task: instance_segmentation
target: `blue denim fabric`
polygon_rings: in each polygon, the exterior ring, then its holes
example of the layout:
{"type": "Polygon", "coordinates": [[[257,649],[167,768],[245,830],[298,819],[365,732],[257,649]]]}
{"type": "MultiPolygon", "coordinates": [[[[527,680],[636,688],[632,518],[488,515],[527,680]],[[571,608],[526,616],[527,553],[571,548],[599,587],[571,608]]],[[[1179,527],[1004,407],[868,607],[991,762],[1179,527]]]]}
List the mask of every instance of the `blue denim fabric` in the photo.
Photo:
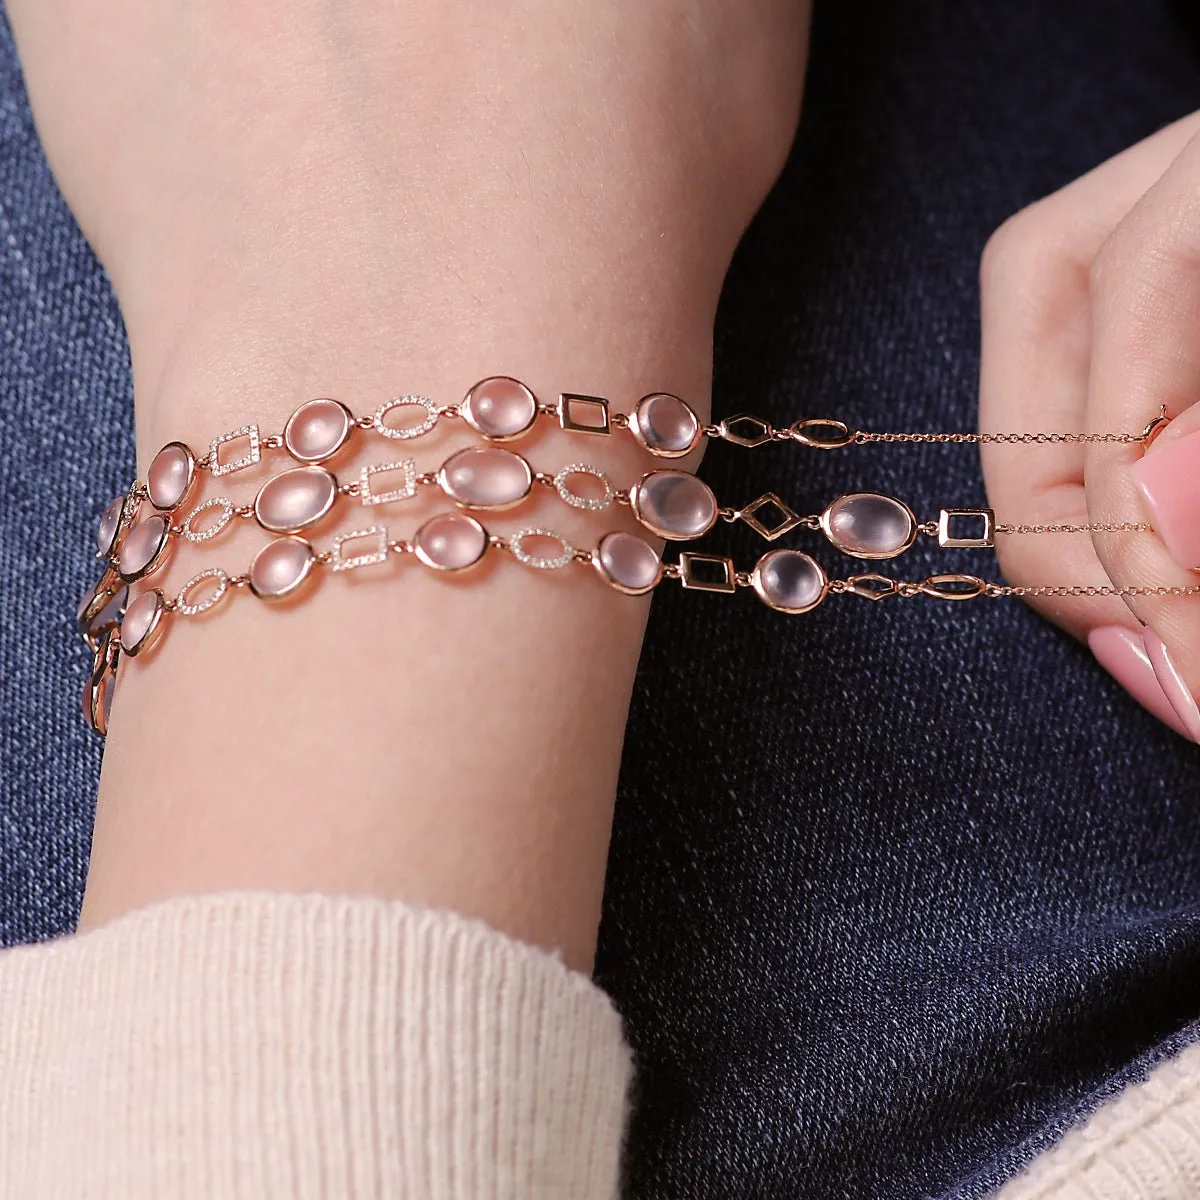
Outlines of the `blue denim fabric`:
{"type": "MultiPolygon", "coordinates": [[[[1200,1032],[1200,755],[1139,710],[1080,648],[1015,602],[831,601],[809,617],[782,618],[752,600],[663,591],[655,605],[634,701],[615,828],[598,975],[625,1013],[642,1074],[629,1151],[628,1194],[640,1198],[964,1198],[984,1195],[1100,1099],[1200,1032]]],[[[975,425],[978,256],[989,231],[1010,213],[1200,103],[1200,68],[1165,8],[1110,0],[834,0],[819,4],[804,125],[786,174],[743,244],[728,283],[718,325],[716,411],[835,417],[873,428],[963,429],[975,425]]],[[[90,528],[132,471],[130,386],[120,319],[104,279],[59,199],[35,141],[7,28],[0,23],[0,562],[6,608],[0,665],[0,945],[45,938],[70,928],[80,900],[100,750],[77,716],[85,658],[69,615],[92,574],[90,528]]],[[[971,448],[859,448],[835,454],[716,446],[702,468],[722,496],[741,502],[771,488],[808,512],[841,491],[870,487],[906,498],[921,515],[982,501],[977,458],[971,448]]],[[[906,575],[953,568],[996,573],[978,552],[923,551],[897,563],[906,575]]],[[[748,564],[762,548],[746,530],[725,529],[715,538],[748,564]]],[[[833,571],[856,568],[821,551],[833,571]]]]}

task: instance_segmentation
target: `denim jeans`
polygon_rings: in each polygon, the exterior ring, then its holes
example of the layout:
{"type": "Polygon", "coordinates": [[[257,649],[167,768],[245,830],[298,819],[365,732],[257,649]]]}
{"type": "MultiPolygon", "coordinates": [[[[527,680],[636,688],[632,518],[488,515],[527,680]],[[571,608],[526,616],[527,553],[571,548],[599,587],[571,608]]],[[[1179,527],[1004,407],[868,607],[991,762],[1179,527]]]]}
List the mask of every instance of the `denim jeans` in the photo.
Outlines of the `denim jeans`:
{"type": "MultiPolygon", "coordinates": [[[[783,617],[746,598],[664,592],[656,599],[630,716],[597,972],[625,1014],[640,1070],[628,1158],[628,1195],[641,1199],[983,1197],[1085,1112],[1200,1031],[1200,754],[1143,713],[1076,645],[1015,601],[831,600],[809,616],[783,617]]],[[[1200,64],[1175,15],[1150,0],[819,0],[803,128],[784,176],[742,245],[725,289],[717,330],[716,413],[751,410],[777,421],[823,415],[878,429],[971,429],[975,423],[978,340],[976,264],[987,235],[1004,217],[1200,103],[1200,64]]],[[[0,673],[0,944],[42,939],[71,928],[81,898],[100,748],[78,717],[85,658],[69,617],[91,574],[90,528],[132,472],[130,383],[120,319],[104,278],[59,199],[34,137],[7,28],[0,27],[0,555],[6,605],[0,673]]],[[[742,503],[769,489],[810,512],[845,490],[879,490],[904,498],[923,517],[984,501],[972,447],[862,447],[827,453],[774,445],[749,450],[717,445],[702,467],[720,495],[742,503]]],[[[998,577],[985,551],[912,550],[894,574],[961,569],[998,577]]],[[[723,528],[712,540],[746,563],[762,548],[747,529],[723,528]]],[[[854,569],[832,552],[821,555],[835,573],[854,569]]]]}

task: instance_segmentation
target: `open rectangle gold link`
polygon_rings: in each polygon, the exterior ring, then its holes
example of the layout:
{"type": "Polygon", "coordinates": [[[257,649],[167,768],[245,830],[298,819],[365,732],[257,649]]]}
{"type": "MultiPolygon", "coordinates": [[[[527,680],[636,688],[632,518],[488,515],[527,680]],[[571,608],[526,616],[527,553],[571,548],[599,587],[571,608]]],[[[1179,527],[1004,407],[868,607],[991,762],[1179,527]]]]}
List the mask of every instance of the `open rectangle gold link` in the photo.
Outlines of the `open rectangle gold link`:
{"type": "Polygon", "coordinates": [[[986,508],[971,508],[969,509],[942,509],[939,514],[937,538],[939,545],[944,548],[989,548],[994,546],[995,519],[993,510],[986,508]],[[972,537],[956,537],[952,535],[951,526],[952,521],[977,519],[982,522],[981,533],[972,537]]]}
{"type": "Polygon", "coordinates": [[[563,430],[605,436],[610,435],[611,427],[608,400],[598,397],[565,393],[560,395],[558,405],[558,417],[560,426],[563,430]],[[596,415],[601,419],[597,422],[585,423],[577,420],[574,414],[578,409],[586,413],[596,415]]]}
{"type": "Polygon", "coordinates": [[[687,589],[726,594],[735,593],[737,586],[736,572],[733,560],[729,557],[688,552],[680,554],[679,564],[681,585],[687,589]],[[718,580],[697,575],[696,568],[712,567],[719,568],[721,576],[718,580]]]}

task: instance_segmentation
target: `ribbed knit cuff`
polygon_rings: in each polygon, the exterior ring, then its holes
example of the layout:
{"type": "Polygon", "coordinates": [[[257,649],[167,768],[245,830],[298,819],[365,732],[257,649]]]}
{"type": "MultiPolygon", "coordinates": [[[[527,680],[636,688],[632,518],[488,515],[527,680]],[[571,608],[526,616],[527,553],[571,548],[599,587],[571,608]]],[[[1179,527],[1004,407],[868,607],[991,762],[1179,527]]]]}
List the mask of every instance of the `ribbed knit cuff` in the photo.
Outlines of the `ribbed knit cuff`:
{"type": "Polygon", "coordinates": [[[1131,1085],[1045,1153],[1020,1177],[1001,1190],[997,1200],[1195,1200],[1200,1194],[1200,1046],[1193,1045],[1160,1066],[1142,1083],[1131,1085]]]}
{"type": "Polygon", "coordinates": [[[457,916],[368,899],[241,894],[180,899],[142,910],[85,935],[0,953],[0,1195],[33,1200],[56,1197],[174,1200],[185,1197],[408,1198],[447,1200],[613,1197],[616,1193],[630,1059],[616,1012],[602,991],[549,955],[457,916]]]}

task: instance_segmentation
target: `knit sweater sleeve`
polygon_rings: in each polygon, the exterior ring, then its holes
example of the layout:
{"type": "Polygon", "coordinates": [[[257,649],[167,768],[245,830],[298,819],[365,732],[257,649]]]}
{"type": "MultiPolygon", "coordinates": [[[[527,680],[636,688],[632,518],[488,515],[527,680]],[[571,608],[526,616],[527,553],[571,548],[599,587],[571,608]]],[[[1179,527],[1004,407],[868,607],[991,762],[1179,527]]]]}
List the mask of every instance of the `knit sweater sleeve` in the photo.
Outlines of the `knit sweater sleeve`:
{"type": "Polygon", "coordinates": [[[134,913],[90,933],[0,953],[0,1196],[180,1200],[191,1197],[406,1198],[421,1200],[493,1198],[607,1200],[615,1196],[631,1064],[619,1018],[604,992],[553,957],[463,918],[370,899],[234,894],[174,900],[134,913]]]}

